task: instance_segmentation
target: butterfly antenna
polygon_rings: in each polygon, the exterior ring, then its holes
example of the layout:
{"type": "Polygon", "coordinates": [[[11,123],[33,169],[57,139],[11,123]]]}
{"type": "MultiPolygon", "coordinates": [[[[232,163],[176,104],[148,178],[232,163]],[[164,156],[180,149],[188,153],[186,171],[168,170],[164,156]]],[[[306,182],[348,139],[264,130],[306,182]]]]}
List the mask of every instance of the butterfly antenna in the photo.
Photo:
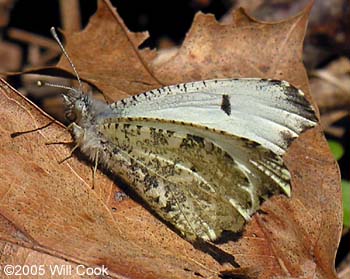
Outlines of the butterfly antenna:
{"type": "MultiPolygon", "coordinates": [[[[50,27],[52,28],[50,30],[53,37],[58,44],[60,48],[70,64],[70,65],[72,68],[78,81],[80,90],[82,91],[82,85],[81,80],[75,66],[74,65],[70,57],[64,47],[58,36],[54,27],[50,27]]],[[[47,83],[44,84],[50,86],[52,86],[47,83]]],[[[64,88],[66,87],[61,87],[64,88]]],[[[58,87],[57,85],[56,87],[58,87]]]]}
{"type": "Polygon", "coordinates": [[[59,88],[75,91],[77,90],[73,88],[68,86],[57,84],[55,84],[39,80],[37,82],[37,86],[40,87],[46,86],[50,87],[59,88]]]}

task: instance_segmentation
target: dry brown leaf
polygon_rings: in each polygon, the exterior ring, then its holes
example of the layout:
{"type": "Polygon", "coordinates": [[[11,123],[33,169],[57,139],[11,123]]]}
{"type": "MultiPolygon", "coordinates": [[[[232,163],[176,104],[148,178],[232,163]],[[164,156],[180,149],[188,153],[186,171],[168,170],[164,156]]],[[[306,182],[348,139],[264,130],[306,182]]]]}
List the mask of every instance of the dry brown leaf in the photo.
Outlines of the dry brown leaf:
{"type": "Polygon", "coordinates": [[[305,69],[301,63],[302,47],[301,42],[304,35],[308,12],[304,13],[287,21],[276,24],[264,24],[256,21],[245,14],[242,9],[233,14],[233,23],[225,25],[218,23],[212,15],[197,14],[193,24],[183,44],[177,54],[168,61],[162,65],[158,65],[153,70],[158,79],[167,84],[185,82],[193,80],[201,80],[211,78],[236,77],[253,77],[283,79],[287,80],[294,85],[307,91],[308,87],[305,69]]]}
{"type": "MultiPolygon", "coordinates": [[[[309,70],[313,69],[331,60],[335,57],[347,55],[349,52],[350,38],[349,19],[350,11],[348,8],[349,0],[335,0],[319,1],[314,1],[314,3],[312,11],[309,18],[308,28],[304,44],[304,63],[309,70]]],[[[251,14],[260,20],[267,21],[274,21],[283,19],[291,16],[302,10],[302,9],[310,0],[236,0],[233,8],[239,7],[243,7],[251,14]]],[[[225,20],[227,19],[225,15],[225,20]]]]}
{"type": "MultiPolygon", "coordinates": [[[[156,54],[148,50],[138,50],[139,45],[148,37],[148,33],[133,33],[128,30],[119,16],[109,2],[100,1],[97,13],[90,20],[89,24],[82,33],[64,34],[67,42],[66,47],[76,66],[81,77],[93,84],[103,92],[108,92],[107,96],[112,100],[124,98],[131,94],[136,94],[141,92],[150,90],[161,85],[154,77],[146,65],[156,54]],[[75,57],[80,57],[84,59],[75,59],[75,57]]],[[[57,66],[71,72],[71,67],[67,62],[66,58],[63,56],[57,66]]]]}
{"type": "MultiPolygon", "coordinates": [[[[23,273],[27,279],[44,278],[58,278],[83,279],[88,277],[81,275],[78,275],[87,270],[84,267],[73,263],[68,263],[67,261],[51,256],[47,254],[41,253],[31,249],[26,248],[13,244],[2,242],[0,244],[1,261],[2,267],[8,265],[16,267],[17,272],[22,265],[23,267],[23,273]],[[62,276],[58,276],[60,271],[62,276]],[[52,274],[57,276],[48,276],[52,274]]],[[[94,276],[89,277],[89,279],[97,278],[99,277],[94,276]]]]}
{"type": "MultiPolygon", "coordinates": [[[[328,146],[319,127],[308,131],[293,143],[285,157],[285,161],[292,175],[292,198],[276,197],[269,200],[246,227],[242,237],[236,241],[218,245],[220,249],[234,256],[242,268],[234,270],[222,266],[207,254],[194,248],[170,230],[139,205],[128,199],[117,202],[114,197],[116,190],[113,182],[100,174],[96,181],[96,189],[90,190],[91,174],[88,167],[76,158],[60,165],[56,162],[68,154],[68,149],[60,145],[46,146],[45,141],[53,141],[63,128],[55,124],[38,132],[11,139],[9,133],[29,129],[44,125],[50,120],[3,82],[1,98],[1,162],[6,162],[0,169],[5,182],[0,187],[0,212],[11,224],[16,233],[1,227],[1,239],[27,247],[78,263],[90,265],[107,265],[113,276],[121,276],[133,278],[216,278],[223,269],[227,275],[267,278],[335,278],[334,259],[341,231],[342,221],[340,178],[337,166],[329,151],[328,146]]],[[[198,15],[183,45],[175,56],[160,66],[151,66],[151,56],[136,49],[141,41],[135,34],[129,32],[114,13],[108,1],[100,1],[99,9],[84,32],[67,36],[67,49],[83,78],[99,87],[110,98],[115,99],[167,84],[199,79],[221,77],[260,77],[284,79],[303,89],[309,98],[307,78],[301,60],[302,41],[310,7],[294,18],[277,24],[264,24],[251,19],[241,11],[236,12],[232,25],[220,25],[210,16],[198,15]]],[[[71,71],[62,59],[58,66],[71,71]]]]}

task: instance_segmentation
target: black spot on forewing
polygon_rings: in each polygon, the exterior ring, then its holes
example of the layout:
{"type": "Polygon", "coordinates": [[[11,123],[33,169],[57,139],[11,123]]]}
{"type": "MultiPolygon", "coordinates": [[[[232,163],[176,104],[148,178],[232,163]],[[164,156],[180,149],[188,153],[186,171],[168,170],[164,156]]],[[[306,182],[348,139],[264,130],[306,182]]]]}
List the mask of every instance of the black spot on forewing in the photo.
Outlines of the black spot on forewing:
{"type": "Polygon", "coordinates": [[[228,95],[222,95],[222,99],[221,108],[227,115],[231,115],[231,105],[230,100],[228,95]]]}

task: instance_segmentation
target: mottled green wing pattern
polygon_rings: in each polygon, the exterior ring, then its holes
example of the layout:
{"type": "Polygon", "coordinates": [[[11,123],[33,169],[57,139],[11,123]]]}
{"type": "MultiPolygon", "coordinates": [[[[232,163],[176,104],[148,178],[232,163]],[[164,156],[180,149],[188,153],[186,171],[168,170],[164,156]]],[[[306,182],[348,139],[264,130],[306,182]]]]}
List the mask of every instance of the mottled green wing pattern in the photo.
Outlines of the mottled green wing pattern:
{"type": "Polygon", "coordinates": [[[106,167],[126,181],[146,203],[150,207],[162,218],[173,225],[188,240],[200,239],[214,241],[220,237],[223,231],[238,232],[266,198],[273,194],[284,193],[290,196],[289,172],[284,166],[281,157],[273,153],[259,144],[224,132],[187,123],[146,118],[112,118],[104,120],[102,124],[96,126],[98,134],[104,138],[104,151],[100,157],[100,161],[106,167]]]}
{"type": "Polygon", "coordinates": [[[285,81],[256,79],[223,79],[201,81],[174,85],[149,91],[108,105],[93,99],[79,90],[73,89],[65,93],[66,115],[75,115],[75,122],[71,124],[71,132],[79,149],[94,162],[105,166],[108,170],[122,178],[144,201],[157,214],[166,221],[170,223],[188,240],[201,239],[207,241],[216,241],[224,231],[238,232],[258,209],[263,201],[273,194],[283,193],[290,197],[290,174],[283,164],[282,158],[292,141],[305,131],[317,125],[317,119],[314,109],[305,97],[303,92],[285,81]]]}

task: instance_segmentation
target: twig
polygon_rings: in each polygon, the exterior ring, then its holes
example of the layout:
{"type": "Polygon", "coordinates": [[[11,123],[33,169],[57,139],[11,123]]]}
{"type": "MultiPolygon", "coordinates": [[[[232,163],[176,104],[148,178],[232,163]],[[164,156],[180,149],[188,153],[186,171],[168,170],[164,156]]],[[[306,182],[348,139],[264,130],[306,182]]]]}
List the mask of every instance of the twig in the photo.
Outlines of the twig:
{"type": "Polygon", "coordinates": [[[345,129],[340,127],[334,127],[332,126],[334,123],[347,116],[350,113],[346,110],[338,110],[340,111],[335,111],[327,113],[322,114],[321,117],[321,123],[323,128],[327,133],[331,135],[339,138],[343,136],[345,132],[345,129]]]}
{"type": "Polygon", "coordinates": [[[77,0],[69,0],[71,1],[64,0],[60,0],[60,5],[61,23],[64,30],[71,31],[77,31],[81,30],[81,19],[79,1],[77,0]]]}
{"type": "Polygon", "coordinates": [[[341,90],[345,92],[344,93],[350,94],[349,88],[343,85],[343,82],[333,74],[328,71],[324,70],[317,70],[319,71],[315,71],[311,74],[314,76],[324,80],[335,86],[341,90]]]}
{"type": "Polygon", "coordinates": [[[43,48],[49,49],[53,51],[60,52],[59,48],[57,44],[54,40],[38,35],[22,30],[15,28],[9,28],[8,33],[7,33],[10,38],[16,40],[26,43],[30,45],[36,45],[43,48]]]}

